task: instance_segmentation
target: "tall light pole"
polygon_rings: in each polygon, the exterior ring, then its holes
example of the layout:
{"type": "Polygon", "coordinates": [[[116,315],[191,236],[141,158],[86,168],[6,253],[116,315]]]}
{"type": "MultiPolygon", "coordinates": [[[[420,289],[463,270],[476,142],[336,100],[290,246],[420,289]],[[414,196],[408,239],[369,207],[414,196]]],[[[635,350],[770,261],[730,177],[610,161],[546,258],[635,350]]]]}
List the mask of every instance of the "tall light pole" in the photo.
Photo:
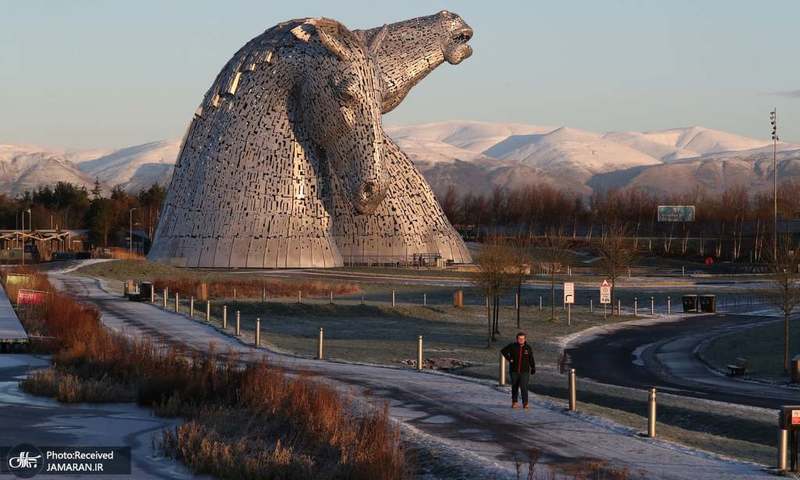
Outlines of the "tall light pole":
{"type": "Polygon", "coordinates": [[[778,219],[777,182],[777,163],[776,159],[777,147],[777,142],[779,138],[777,134],[777,111],[775,107],[770,113],[770,122],[772,127],[771,136],[773,143],[773,185],[774,227],[773,250],[773,259],[777,264],[778,258],[778,219]]]}
{"type": "Polygon", "coordinates": [[[132,245],[133,241],[132,232],[132,225],[133,227],[132,217],[133,211],[137,209],[136,207],[129,209],[129,253],[132,257],[132,245]]]}
{"type": "Polygon", "coordinates": [[[21,248],[21,263],[23,267],[24,265],[25,253],[25,240],[24,233],[25,229],[24,225],[25,215],[25,211],[24,208],[21,212],[21,243],[22,241],[21,248]]]}

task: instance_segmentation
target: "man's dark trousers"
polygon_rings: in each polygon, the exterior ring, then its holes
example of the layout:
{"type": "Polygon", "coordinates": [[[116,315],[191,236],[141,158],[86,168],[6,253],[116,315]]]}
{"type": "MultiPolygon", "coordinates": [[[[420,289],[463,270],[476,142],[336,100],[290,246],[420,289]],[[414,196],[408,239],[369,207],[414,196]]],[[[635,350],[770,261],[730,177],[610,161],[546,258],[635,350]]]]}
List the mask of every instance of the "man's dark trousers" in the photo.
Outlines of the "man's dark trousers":
{"type": "Polygon", "coordinates": [[[521,390],[523,406],[528,404],[528,385],[530,377],[530,373],[526,371],[521,373],[515,372],[511,372],[512,392],[512,402],[517,403],[520,388],[521,390]]]}

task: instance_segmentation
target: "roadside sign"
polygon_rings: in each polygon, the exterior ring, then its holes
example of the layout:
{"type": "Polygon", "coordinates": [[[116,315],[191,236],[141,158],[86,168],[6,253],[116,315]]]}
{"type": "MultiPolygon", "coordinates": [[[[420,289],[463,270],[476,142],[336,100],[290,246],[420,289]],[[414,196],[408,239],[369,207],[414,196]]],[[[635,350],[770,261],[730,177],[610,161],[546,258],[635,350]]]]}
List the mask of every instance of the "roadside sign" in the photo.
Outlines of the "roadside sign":
{"type": "Polygon", "coordinates": [[[575,297],[574,282],[565,282],[563,291],[564,293],[564,304],[575,304],[575,297]]]}
{"type": "Polygon", "coordinates": [[[47,292],[35,290],[25,289],[19,289],[17,295],[17,305],[36,305],[41,304],[45,301],[45,296],[47,292]]]}
{"type": "Polygon", "coordinates": [[[792,410],[791,415],[791,424],[794,425],[800,425],[800,410],[792,410]]]}
{"type": "Polygon", "coordinates": [[[695,205],[662,205],[657,207],[657,218],[658,222],[693,222],[695,219],[695,205]]]}
{"type": "Polygon", "coordinates": [[[611,304],[611,285],[607,280],[603,280],[600,289],[600,304],[611,304]]]}

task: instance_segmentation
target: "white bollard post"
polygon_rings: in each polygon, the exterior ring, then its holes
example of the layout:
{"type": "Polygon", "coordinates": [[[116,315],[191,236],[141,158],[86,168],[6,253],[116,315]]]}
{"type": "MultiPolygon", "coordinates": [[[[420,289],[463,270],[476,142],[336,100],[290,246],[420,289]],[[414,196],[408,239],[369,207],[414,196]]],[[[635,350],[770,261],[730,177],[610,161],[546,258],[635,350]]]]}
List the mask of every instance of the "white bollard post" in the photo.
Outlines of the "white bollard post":
{"type": "Polygon", "coordinates": [[[571,304],[567,304],[567,314],[568,326],[571,326],[571,304]]]}
{"type": "Polygon", "coordinates": [[[576,376],[575,369],[570,369],[569,374],[569,381],[568,385],[569,393],[569,403],[568,407],[569,411],[576,411],[576,376]]]}
{"type": "Polygon", "coordinates": [[[206,322],[210,322],[211,320],[211,309],[210,300],[207,300],[206,305],[206,313],[205,318],[206,322]]]}
{"type": "Polygon", "coordinates": [[[298,290],[297,303],[300,304],[302,303],[302,294],[300,290],[298,290]]]}
{"type": "Polygon", "coordinates": [[[163,308],[165,309],[167,308],[168,296],[168,290],[169,289],[165,288],[163,290],[163,308]]]}
{"type": "Polygon", "coordinates": [[[323,350],[324,335],[324,331],[322,327],[320,327],[319,330],[318,342],[318,346],[317,359],[322,360],[324,351],[323,350]]]}
{"type": "Polygon", "coordinates": [[[649,393],[648,400],[648,437],[652,438],[656,437],[656,388],[651,388],[649,393]]]}
{"type": "Polygon", "coordinates": [[[260,345],[260,335],[261,331],[260,324],[260,318],[256,318],[255,329],[255,336],[254,345],[257,347],[261,346],[260,345]]]}
{"type": "Polygon", "coordinates": [[[671,315],[671,298],[669,295],[667,298],[667,314],[670,315],[671,315]]]}
{"type": "Polygon", "coordinates": [[[507,373],[506,372],[507,367],[506,364],[507,361],[501,353],[499,356],[499,383],[498,381],[499,386],[505,386],[506,384],[507,373]]]}
{"type": "Polygon", "coordinates": [[[333,293],[331,289],[330,294],[329,304],[330,302],[331,306],[334,302],[333,301],[333,293]]]}
{"type": "Polygon", "coordinates": [[[543,300],[542,296],[539,296],[539,310],[542,311],[543,307],[543,300]]]}
{"type": "Polygon", "coordinates": [[[236,314],[235,334],[237,337],[240,336],[240,311],[238,310],[237,309],[236,314]]]}
{"type": "Polygon", "coordinates": [[[419,335],[421,336],[418,336],[417,355],[417,370],[420,371],[423,369],[423,336],[419,335]]]}
{"type": "Polygon", "coordinates": [[[788,469],[788,464],[787,459],[789,439],[789,431],[786,429],[779,429],[778,444],[778,451],[777,468],[778,472],[786,472],[788,469]]]}
{"type": "Polygon", "coordinates": [[[650,298],[651,302],[651,315],[654,315],[654,297],[651,296],[650,298]]]}
{"type": "Polygon", "coordinates": [[[222,327],[223,329],[227,329],[227,305],[224,305],[223,308],[223,312],[222,327]]]}
{"type": "Polygon", "coordinates": [[[179,311],[179,294],[176,290],[174,298],[174,310],[177,314],[179,311]]]}
{"type": "Polygon", "coordinates": [[[423,295],[423,306],[427,306],[427,295],[425,292],[423,295]]]}
{"type": "Polygon", "coordinates": [[[594,299],[590,298],[590,313],[593,313],[593,300],[594,299]]]}
{"type": "Polygon", "coordinates": [[[190,318],[194,318],[194,300],[193,296],[191,297],[190,298],[190,318]]]}
{"type": "Polygon", "coordinates": [[[621,316],[621,301],[622,300],[618,299],[617,311],[617,315],[620,316],[621,316]]]}
{"type": "Polygon", "coordinates": [[[635,297],[634,302],[634,316],[638,316],[638,297],[635,297]]]}
{"type": "Polygon", "coordinates": [[[392,290],[392,307],[395,307],[396,305],[396,294],[395,290],[392,290]]]}

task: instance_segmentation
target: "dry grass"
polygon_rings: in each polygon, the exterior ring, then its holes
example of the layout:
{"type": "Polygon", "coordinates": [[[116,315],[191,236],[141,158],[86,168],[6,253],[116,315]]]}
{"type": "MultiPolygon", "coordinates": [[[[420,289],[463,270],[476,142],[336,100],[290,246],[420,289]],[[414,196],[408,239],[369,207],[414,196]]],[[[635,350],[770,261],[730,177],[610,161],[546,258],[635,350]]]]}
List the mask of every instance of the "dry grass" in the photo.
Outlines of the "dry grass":
{"type": "Polygon", "coordinates": [[[155,287],[159,292],[168,287],[170,293],[176,291],[182,296],[193,296],[202,282],[207,284],[209,297],[216,298],[259,299],[265,294],[270,298],[275,297],[295,297],[299,290],[304,297],[327,296],[331,291],[335,295],[346,295],[360,292],[360,288],[356,284],[350,283],[334,283],[319,281],[296,281],[290,282],[266,279],[200,279],[187,277],[169,278],[161,277],[153,281],[155,287]]]}
{"type": "MultiPolygon", "coordinates": [[[[282,370],[262,362],[243,367],[234,354],[188,352],[142,340],[135,341],[104,328],[97,310],[54,291],[42,307],[30,312],[23,320],[28,328],[54,338],[53,368],[36,373],[23,383],[28,392],[50,395],[67,402],[125,400],[134,397],[139,404],[154,407],[158,413],[186,416],[188,422],[173,432],[164,432],[160,446],[164,452],[185,462],[197,473],[207,473],[224,478],[402,479],[408,477],[408,467],[397,429],[390,424],[386,410],[359,412],[352,400],[329,386],[315,381],[306,376],[289,377],[282,370]]],[[[44,276],[33,272],[34,281],[43,289],[52,290],[44,276]]]]}
{"type": "Polygon", "coordinates": [[[22,390],[35,395],[53,397],[62,402],[68,403],[91,402],[99,403],[108,402],[131,401],[135,400],[135,393],[130,387],[104,378],[99,379],[83,378],[53,367],[36,371],[20,383],[22,390]]]}

